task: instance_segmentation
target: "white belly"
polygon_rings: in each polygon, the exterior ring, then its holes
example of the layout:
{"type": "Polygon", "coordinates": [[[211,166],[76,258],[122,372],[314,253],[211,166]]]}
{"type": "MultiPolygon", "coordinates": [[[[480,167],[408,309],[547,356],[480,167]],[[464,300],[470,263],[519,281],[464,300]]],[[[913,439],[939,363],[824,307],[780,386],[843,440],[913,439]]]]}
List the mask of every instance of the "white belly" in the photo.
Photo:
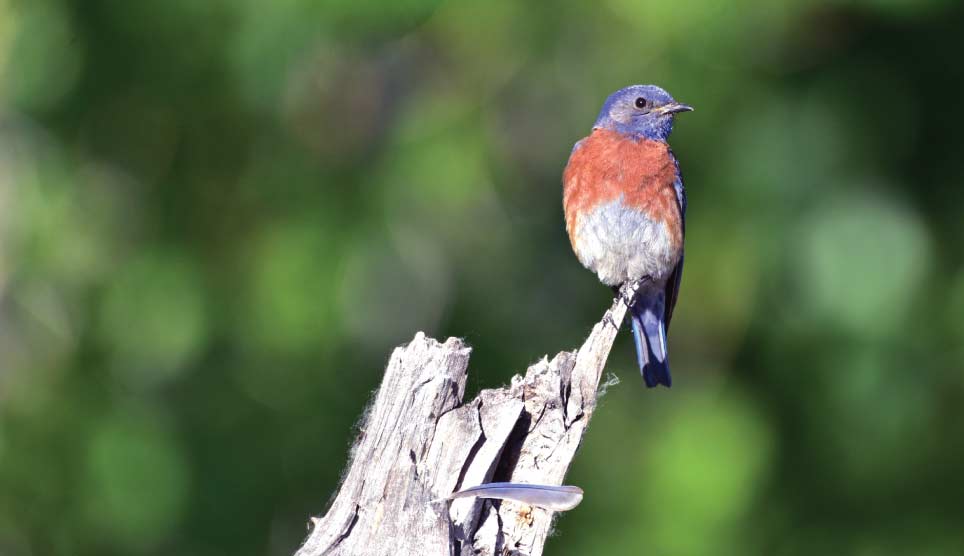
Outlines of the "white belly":
{"type": "Polygon", "coordinates": [[[665,223],[652,220],[638,211],[627,209],[620,198],[580,216],[575,233],[575,250],[581,263],[596,273],[601,281],[608,285],[618,285],[628,281],[634,281],[648,275],[656,284],[662,284],[678,262],[680,250],[672,240],[672,236],[665,223]]]}

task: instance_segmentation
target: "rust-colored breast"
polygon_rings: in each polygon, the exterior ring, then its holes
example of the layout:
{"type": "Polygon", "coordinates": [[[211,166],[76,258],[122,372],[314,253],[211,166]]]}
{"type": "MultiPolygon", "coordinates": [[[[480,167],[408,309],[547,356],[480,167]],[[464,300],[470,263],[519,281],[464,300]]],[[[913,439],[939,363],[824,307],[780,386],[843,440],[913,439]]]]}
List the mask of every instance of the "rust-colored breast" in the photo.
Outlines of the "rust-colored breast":
{"type": "Polygon", "coordinates": [[[625,205],[643,212],[652,220],[665,222],[676,247],[682,247],[682,220],[674,186],[677,175],[676,165],[667,145],[663,142],[647,140],[636,141],[609,130],[595,129],[571,155],[563,176],[563,201],[567,230],[575,247],[575,235],[580,215],[622,196],[625,205]]]}

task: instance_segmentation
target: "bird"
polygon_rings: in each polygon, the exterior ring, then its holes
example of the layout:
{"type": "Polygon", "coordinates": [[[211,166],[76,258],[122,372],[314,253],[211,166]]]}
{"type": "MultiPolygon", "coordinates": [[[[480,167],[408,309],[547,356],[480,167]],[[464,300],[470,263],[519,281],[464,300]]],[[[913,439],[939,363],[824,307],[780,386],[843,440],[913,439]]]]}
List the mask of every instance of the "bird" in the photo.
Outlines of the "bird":
{"type": "Polygon", "coordinates": [[[677,160],[667,142],[677,114],[694,110],[691,106],[677,102],[663,89],[654,85],[632,85],[616,91],[606,99],[589,134],[574,145],[563,174],[563,206],[567,232],[578,260],[618,294],[623,284],[639,284],[635,299],[627,300],[639,368],[647,387],[671,386],[667,344],[667,332],[679,292],[684,256],[686,194],[677,160]]]}

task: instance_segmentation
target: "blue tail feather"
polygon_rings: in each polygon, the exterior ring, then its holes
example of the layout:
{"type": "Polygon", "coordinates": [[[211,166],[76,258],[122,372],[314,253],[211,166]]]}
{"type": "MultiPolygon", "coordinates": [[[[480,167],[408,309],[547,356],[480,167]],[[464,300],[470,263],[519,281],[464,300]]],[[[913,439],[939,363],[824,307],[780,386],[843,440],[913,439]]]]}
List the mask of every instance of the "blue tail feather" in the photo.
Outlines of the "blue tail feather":
{"type": "Polygon", "coordinates": [[[634,341],[637,353],[638,364],[647,387],[654,387],[660,384],[670,387],[671,383],[666,340],[666,329],[664,319],[664,301],[662,296],[649,296],[641,295],[631,309],[631,318],[634,341]]]}

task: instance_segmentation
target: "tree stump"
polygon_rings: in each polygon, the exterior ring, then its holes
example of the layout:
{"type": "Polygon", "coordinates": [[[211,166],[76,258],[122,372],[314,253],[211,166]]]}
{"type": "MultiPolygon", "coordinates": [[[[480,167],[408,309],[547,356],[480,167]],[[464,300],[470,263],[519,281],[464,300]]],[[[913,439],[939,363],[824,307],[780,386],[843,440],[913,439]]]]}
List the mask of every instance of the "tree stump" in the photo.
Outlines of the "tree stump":
{"type": "Polygon", "coordinates": [[[578,350],[543,359],[529,367],[524,377],[516,374],[505,388],[483,390],[474,400],[462,403],[471,349],[455,337],[441,343],[419,332],[408,345],[395,348],[376,396],[363,419],[362,429],[351,450],[350,463],[338,493],[325,517],[311,519],[311,532],[295,556],[348,555],[541,555],[551,527],[553,511],[505,500],[473,499],[446,500],[454,491],[479,484],[498,481],[552,485],[561,485],[594,411],[605,363],[628,307],[624,299],[634,299],[637,287],[627,286],[578,350]]]}

